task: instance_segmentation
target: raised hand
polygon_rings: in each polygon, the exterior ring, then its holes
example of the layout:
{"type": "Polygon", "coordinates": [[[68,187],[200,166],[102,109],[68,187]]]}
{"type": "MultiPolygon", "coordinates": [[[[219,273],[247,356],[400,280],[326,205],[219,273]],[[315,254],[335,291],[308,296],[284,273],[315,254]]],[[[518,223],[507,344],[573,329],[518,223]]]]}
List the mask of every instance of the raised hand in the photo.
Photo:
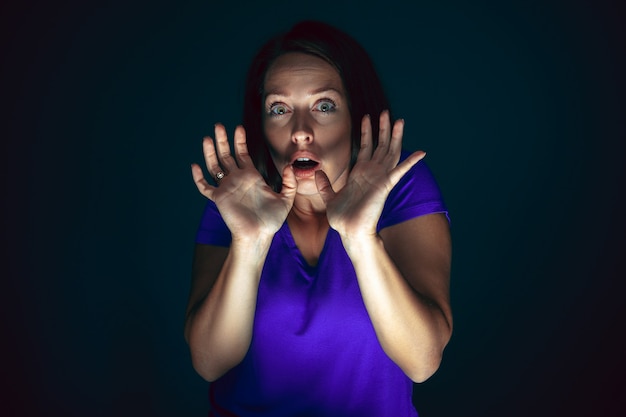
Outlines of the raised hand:
{"type": "Polygon", "coordinates": [[[329,180],[325,173],[321,171],[316,172],[316,183],[321,196],[326,203],[327,215],[330,226],[339,232],[343,239],[351,239],[376,234],[376,226],[382,212],[387,196],[393,188],[408,171],[414,165],[426,155],[420,150],[412,154],[398,165],[401,152],[404,121],[400,120],[395,122],[392,130],[388,111],[383,111],[380,116],[378,147],[373,148],[371,121],[368,115],[364,117],[361,124],[361,146],[356,163],[349,175],[346,185],[337,193],[333,190],[329,180]]]}
{"type": "Polygon", "coordinates": [[[263,235],[273,235],[283,224],[293,204],[296,192],[296,178],[290,165],[282,172],[283,184],[281,193],[276,193],[266,183],[254,165],[248,152],[245,129],[241,126],[236,127],[234,138],[235,157],[232,156],[224,125],[215,124],[215,143],[211,137],[204,138],[203,148],[206,165],[209,172],[217,181],[217,186],[210,185],[204,177],[201,167],[197,164],[192,164],[192,176],[200,193],[215,203],[231,233],[234,240],[241,238],[256,238],[263,235]]]}

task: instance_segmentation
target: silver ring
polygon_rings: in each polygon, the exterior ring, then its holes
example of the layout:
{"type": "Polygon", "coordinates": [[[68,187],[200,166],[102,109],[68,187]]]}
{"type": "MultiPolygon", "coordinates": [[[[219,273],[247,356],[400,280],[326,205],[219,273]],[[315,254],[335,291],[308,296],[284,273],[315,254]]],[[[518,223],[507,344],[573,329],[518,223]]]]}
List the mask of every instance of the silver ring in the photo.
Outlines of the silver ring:
{"type": "Polygon", "coordinates": [[[218,181],[224,178],[225,177],[225,173],[222,171],[218,171],[220,172],[217,172],[215,176],[217,181],[218,181]]]}

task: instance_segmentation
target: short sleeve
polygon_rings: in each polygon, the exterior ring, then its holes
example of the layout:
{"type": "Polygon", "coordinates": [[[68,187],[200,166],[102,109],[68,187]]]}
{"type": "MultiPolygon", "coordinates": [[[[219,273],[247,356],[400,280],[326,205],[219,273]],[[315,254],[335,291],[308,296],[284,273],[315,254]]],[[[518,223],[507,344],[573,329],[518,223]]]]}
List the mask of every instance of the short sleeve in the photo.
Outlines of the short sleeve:
{"type": "Polygon", "coordinates": [[[220,246],[229,247],[232,239],[230,231],[223,220],[215,204],[210,200],[208,200],[196,234],[196,243],[220,246]]]}
{"type": "MultiPolygon", "coordinates": [[[[377,229],[379,231],[384,228],[394,225],[418,216],[435,213],[444,213],[449,221],[449,214],[438,185],[432,173],[424,160],[421,160],[409,170],[389,194],[379,221],[377,229]]],[[[401,157],[401,161],[407,158],[411,152],[403,151],[401,157]]]]}

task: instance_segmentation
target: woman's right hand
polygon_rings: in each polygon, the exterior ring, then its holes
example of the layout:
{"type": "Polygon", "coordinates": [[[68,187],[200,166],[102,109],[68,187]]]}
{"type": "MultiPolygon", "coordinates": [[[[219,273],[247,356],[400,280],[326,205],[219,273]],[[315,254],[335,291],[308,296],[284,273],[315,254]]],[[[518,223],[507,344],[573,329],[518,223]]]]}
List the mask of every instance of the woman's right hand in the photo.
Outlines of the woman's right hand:
{"type": "Polygon", "coordinates": [[[236,127],[234,137],[235,159],[231,153],[224,125],[217,123],[215,127],[215,143],[211,137],[204,137],[203,148],[206,165],[211,176],[216,177],[220,171],[226,175],[217,181],[217,186],[210,185],[204,177],[201,167],[197,164],[192,164],[192,176],[200,193],[215,203],[231,233],[233,240],[242,239],[257,239],[263,236],[272,236],[280,229],[292,207],[296,192],[297,182],[291,166],[287,166],[282,174],[283,182],[281,193],[274,192],[257,170],[248,152],[245,129],[241,126],[236,127]]]}

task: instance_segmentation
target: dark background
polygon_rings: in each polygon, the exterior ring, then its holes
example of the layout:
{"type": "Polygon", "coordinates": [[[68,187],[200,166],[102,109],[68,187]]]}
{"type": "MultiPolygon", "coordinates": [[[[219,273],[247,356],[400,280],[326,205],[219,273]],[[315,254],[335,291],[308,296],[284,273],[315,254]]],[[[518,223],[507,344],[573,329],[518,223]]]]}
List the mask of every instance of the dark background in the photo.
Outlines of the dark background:
{"type": "Polygon", "coordinates": [[[2,380],[0,413],[5,416],[201,416],[207,413],[207,384],[193,371],[182,332],[195,230],[204,204],[191,179],[189,164],[201,161],[201,139],[220,120],[231,130],[239,123],[244,72],[253,52],[270,36],[303,18],[322,19],[351,33],[370,51],[390,94],[396,116],[406,118],[406,148],[424,149],[451,211],[454,250],[452,294],[456,328],[439,371],[428,382],[415,386],[415,401],[422,417],[523,416],[618,416],[626,407],[625,313],[624,216],[626,114],[625,15],[620,1],[416,2],[261,2],[138,2],[39,2],[30,0],[0,9],[1,56],[2,220],[2,380]]]}

